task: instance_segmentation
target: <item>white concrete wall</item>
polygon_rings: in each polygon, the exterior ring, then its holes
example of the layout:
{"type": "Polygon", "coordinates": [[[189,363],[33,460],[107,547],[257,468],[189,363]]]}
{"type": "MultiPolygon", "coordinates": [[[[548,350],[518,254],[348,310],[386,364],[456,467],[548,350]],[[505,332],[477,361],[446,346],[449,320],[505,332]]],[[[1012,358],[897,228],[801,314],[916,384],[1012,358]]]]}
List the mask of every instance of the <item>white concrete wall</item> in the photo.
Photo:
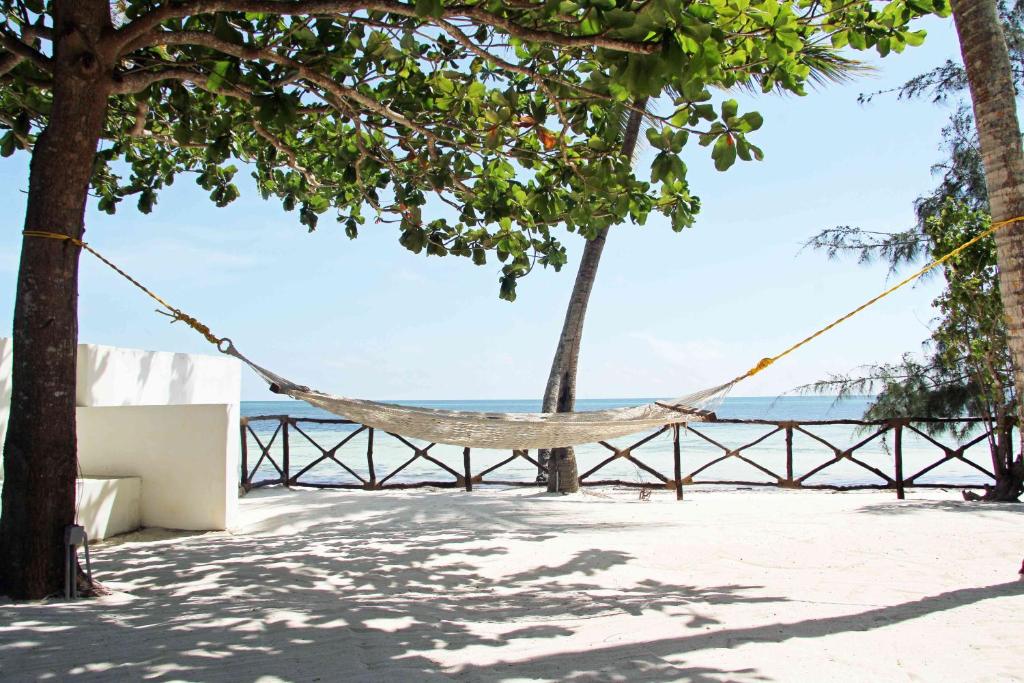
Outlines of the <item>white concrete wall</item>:
{"type": "Polygon", "coordinates": [[[76,402],[78,406],[178,405],[225,403],[238,403],[240,395],[240,363],[230,357],[140,350],[81,343],[78,348],[76,402]]]}
{"type": "MultiPolygon", "coordinates": [[[[133,476],[141,478],[141,524],[179,529],[223,529],[232,526],[237,508],[239,453],[240,364],[233,358],[149,351],[85,344],[79,346],[77,387],[79,458],[84,475],[133,476]]],[[[0,440],[5,435],[10,401],[11,341],[0,337],[0,440]]]]}
{"type": "Polygon", "coordinates": [[[229,528],[235,521],[238,497],[239,415],[236,404],[223,404],[167,406],[82,407],[78,409],[78,449],[81,468],[85,476],[136,476],[141,478],[141,521],[143,526],[196,530],[229,528]]]}

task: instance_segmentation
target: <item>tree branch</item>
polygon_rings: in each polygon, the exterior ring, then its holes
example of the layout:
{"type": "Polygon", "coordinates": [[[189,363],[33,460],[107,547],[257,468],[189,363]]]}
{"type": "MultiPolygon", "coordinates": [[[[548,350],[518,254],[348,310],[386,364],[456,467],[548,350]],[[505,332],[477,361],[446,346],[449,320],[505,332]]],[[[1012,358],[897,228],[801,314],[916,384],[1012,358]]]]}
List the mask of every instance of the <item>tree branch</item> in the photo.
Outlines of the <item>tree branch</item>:
{"type": "MultiPolygon", "coordinates": [[[[180,67],[171,67],[159,70],[115,75],[115,81],[111,90],[112,94],[136,94],[161,81],[168,80],[187,82],[191,83],[205,90],[210,90],[208,86],[209,75],[188,68],[180,67]]],[[[247,96],[240,99],[249,99],[247,96]]]]}
{"type": "Polygon", "coordinates": [[[0,56],[0,75],[6,73],[15,67],[19,62],[27,60],[33,62],[37,67],[47,72],[52,72],[51,59],[47,57],[15,37],[5,34],[0,34],[0,47],[7,51],[8,55],[0,56]],[[8,64],[12,58],[17,61],[8,64]]]}
{"type": "MultiPolygon", "coordinates": [[[[441,142],[454,147],[464,147],[457,142],[441,138],[427,128],[415,122],[388,106],[352,88],[339,84],[328,76],[295,60],[269,49],[234,44],[207,33],[192,31],[161,32],[147,41],[151,46],[162,45],[188,45],[204,47],[246,61],[264,60],[296,70],[301,79],[319,88],[338,100],[356,102],[367,111],[375,113],[399,125],[419,133],[432,142],[441,142]]],[[[125,92],[136,92],[155,82],[168,78],[191,81],[196,72],[190,72],[184,77],[177,75],[174,67],[165,70],[142,74],[123,76],[122,81],[134,84],[125,92]],[[140,87],[134,83],[141,83],[140,87]]],[[[123,92],[119,87],[115,85],[115,91],[123,92]]],[[[204,84],[204,88],[207,77],[203,75],[204,84]]]]}
{"type": "Polygon", "coordinates": [[[9,127],[12,132],[22,145],[24,149],[31,150],[34,146],[28,137],[17,132],[16,122],[4,115],[0,113],[0,123],[1,123],[9,127]]]}
{"type": "Polygon", "coordinates": [[[141,137],[145,134],[146,128],[146,120],[150,110],[148,103],[139,100],[136,104],[135,120],[129,134],[133,137],[141,137]]]}
{"type": "Polygon", "coordinates": [[[287,159],[287,166],[291,168],[303,176],[309,186],[314,189],[319,189],[322,185],[318,180],[313,173],[301,165],[298,161],[296,153],[281,140],[263,126],[257,121],[252,122],[254,131],[265,140],[287,159]]]}
{"type": "Polygon", "coordinates": [[[8,73],[24,60],[20,55],[9,53],[0,54],[0,77],[8,73]]]}
{"type": "MultiPolygon", "coordinates": [[[[314,15],[327,16],[363,11],[375,11],[417,18],[415,6],[395,0],[193,0],[185,2],[167,4],[140,17],[118,30],[119,54],[124,55],[140,47],[140,41],[145,44],[145,37],[164,22],[172,19],[218,12],[254,12],[281,15],[314,15]]],[[[456,5],[444,9],[441,19],[467,18],[498,29],[526,41],[551,44],[563,47],[599,47],[615,51],[639,54],[652,54],[661,50],[660,43],[640,42],[611,38],[600,34],[591,36],[572,36],[553,31],[523,26],[508,18],[487,11],[475,5],[456,5]]]]}

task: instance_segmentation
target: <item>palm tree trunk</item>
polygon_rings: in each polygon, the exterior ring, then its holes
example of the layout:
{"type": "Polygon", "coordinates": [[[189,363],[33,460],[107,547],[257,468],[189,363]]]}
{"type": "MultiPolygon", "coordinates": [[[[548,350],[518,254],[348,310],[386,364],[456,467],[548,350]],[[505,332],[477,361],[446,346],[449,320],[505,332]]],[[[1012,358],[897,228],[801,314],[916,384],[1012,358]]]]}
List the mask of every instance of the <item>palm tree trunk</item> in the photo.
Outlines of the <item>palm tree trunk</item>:
{"type": "MultiPolygon", "coordinates": [[[[79,248],[65,241],[27,237],[23,240],[17,284],[13,331],[13,364],[11,410],[4,451],[5,476],[0,519],[0,591],[15,598],[37,599],[60,591],[64,583],[63,538],[65,527],[74,522],[77,467],[75,408],[78,274],[79,248]]],[[[112,28],[108,0],[59,0],[54,3],[53,102],[48,126],[39,137],[32,154],[25,228],[82,238],[84,213],[93,162],[105,118],[110,68],[93,49],[112,28]]]]}
{"type": "MultiPolygon", "coordinates": [[[[1024,215],[1024,154],[1016,111],[1015,89],[1009,56],[995,0],[952,0],[952,11],[960,42],[962,56],[967,73],[981,149],[992,219],[995,223],[1024,215]]],[[[1008,343],[1014,367],[1014,380],[1019,425],[1024,426],[1024,222],[1018,222],[996,233],[997,261],[1000,271],[1000,288],[1008,329],[1008,343]]],[[[987,497],[1000,500],[1016,499],[1024,487],[1024,464],[1019,456],[1004,471],[987,497]]]]}
{"type": "MultiPolygon", "coordinates": [[[[609,229],[605,227],[585,245],[546,385],[542,406],[542,412],[572,412],[575,406],[577,368],[586,313],[609,229]]],[[[539,451],[542,474],[546,471],[549,492],[574,492],[579,490],[578,470],[572,447],[539,451]]],[[[636,101],[627,121],[620,153],[631,158],[635,151],[647,98],[636,101]]]]}

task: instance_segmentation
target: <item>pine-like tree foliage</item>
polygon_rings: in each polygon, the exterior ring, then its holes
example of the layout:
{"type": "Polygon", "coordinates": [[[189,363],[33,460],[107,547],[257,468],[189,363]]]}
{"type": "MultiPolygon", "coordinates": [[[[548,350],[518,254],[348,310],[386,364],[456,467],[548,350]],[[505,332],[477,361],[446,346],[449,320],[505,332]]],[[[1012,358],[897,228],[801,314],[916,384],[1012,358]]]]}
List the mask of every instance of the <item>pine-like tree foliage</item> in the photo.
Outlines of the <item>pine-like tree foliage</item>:
{"type": "MultiPolygon", "coordinates": [[[[933,303],[939,314],[920,354],[907,353],[898,363],[872,365],[844,374],[836,374],[800,389],[807,391],[849,395],[876,394],[864,417],[870,419],[899,416],[957,417],[967,414],[982,416],[994,427],[1016,413],[1016,400],[1004,313],[1000,297],[995,240],[990,236],[949,262],[941,270],[946,286],[933,303]]],[[[915,200],[916,225],[896,232],[869,231],[845,225],[821,231],[806,245],[824,251],[831,259],[853,253],[861,263],[886,262],[893,274],[908,264],[938,258],[990,227],[990,215],[984,170],[973,116],[969,104],[961,100],[968,87],[963,66],[949,62],[911,79],[895,90],[900,97],[928,98],[935,102],[956,104],[942,133],[943,160],[932,168],[940,181],[933,191],[915,200]]],[[[1024,84],[1024,3],[1001,3],[1000,12],[1017,85],[1024,84]]],[[[1008,445],[993,437],[990,443],[997,474],[1010,473],[1014,461],[1008,445]]],[[[932,432],[957,431],[956,425],[927,424],[932,432]]],[[[866,101],[880,92],[861,97],[866,101]]]]}

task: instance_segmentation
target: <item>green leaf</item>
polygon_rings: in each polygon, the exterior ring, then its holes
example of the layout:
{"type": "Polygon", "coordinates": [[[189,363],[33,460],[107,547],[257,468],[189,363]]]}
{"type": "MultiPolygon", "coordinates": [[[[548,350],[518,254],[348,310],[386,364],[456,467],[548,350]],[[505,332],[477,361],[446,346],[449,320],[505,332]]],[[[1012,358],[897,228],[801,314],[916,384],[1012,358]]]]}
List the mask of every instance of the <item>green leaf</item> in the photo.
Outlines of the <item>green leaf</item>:
{"type": "Polygon", "coordinates": [[[759,130],[763,124],[763,118],[761,114],[757,112],[748,112],[741,117],[741,119],[746,125],[748,129],[746,132],[749,132],[759,130]]]}
{"type": "Polygon", "coordinates": [[[912,31],[903,32],[902,36],[906,43],[911,46],[919,46],[924,43],[927,33],[925,30],[912,31]]]}
{"type": "Polygon", "coordinates": [[[708,121],[713,121],[717,118],[713,106],[710,104],[702,104],[694,106],[694,113],[701,118],[708,121]]]}
{"type": "Polygon", "coordinates": [[[659,129],[652,127],[647,127],[645,134],[649,144],[657,149],[662,150],[667,149],[669,145],[667,144],[662,135],[659,129]]]}
{"type": "Polygon", "coordinates": [[[751,161],[752,157],[749,144],[743,137],[738,137],[736,140],[736,148],[738,157],[745,161],[751,161]]]}
{"type": "Polygon", "coordinates": [[[229,61],[219,61],[215,63],[207,80],[207,87],[214,92],[218,92],[222,90],[227,83],[227,77],[231,64],[229,61]]]}
{"type": "Polygon", "coordinates": [[[0,140],[0,156],[4,157],[4,158],[12,156],[16,150],[16,141],[13,132],[8,131],[0,140]]]}
{"type": "Polygon", "coordinates": [[[354,217],[349,217],[345,222],[345,235],[351,239],[356,239],[358,235],[358,231],[357,222],[354,217]]]}
{"type": "Polygon", "coordinates": [[[228,22],[224,13],[217,13],[214,25],[213,35],[220,39],[237,45],[241,45],[245,43],[244,35],[228,22]]]}
{"type": "Polygon", "coordinates": [[[738,109],[738,102],[733,99],[722,101],[721,108],[722,118],[727,119],[736,116],[738,109]]]}
{"type": "Polygon", "coordinates": [[[731,167],[734,163],[737,155],[735,144],[732,138],[729,134],[723,134],[718,139],[714,146],[712,153],[712,157],[715,163],[716,170],[720,171],[724,171],[731,167]]]}
{"type": "Polygon", "coordinates": [[[633,26],[636,20],[636,13],[616,8],[604,12],[602,17],[606,25],[611,28],[618,29],[624,29],[633,26]]]}
{"type": "Polygon", "coordinates": [[[440,17],[443,13],[443,5],[442,0],[416,0],[415,8],[416,15],[422,18],[429,17],[440,17]]]}
{"type": "Polygon", "coordinates": [[[503,300],[514,302],[516,299],[516,286],[517,282],[515,277],[509,275],[505,275],[500,280],[500,290],[499,297],[503,300]]]}

